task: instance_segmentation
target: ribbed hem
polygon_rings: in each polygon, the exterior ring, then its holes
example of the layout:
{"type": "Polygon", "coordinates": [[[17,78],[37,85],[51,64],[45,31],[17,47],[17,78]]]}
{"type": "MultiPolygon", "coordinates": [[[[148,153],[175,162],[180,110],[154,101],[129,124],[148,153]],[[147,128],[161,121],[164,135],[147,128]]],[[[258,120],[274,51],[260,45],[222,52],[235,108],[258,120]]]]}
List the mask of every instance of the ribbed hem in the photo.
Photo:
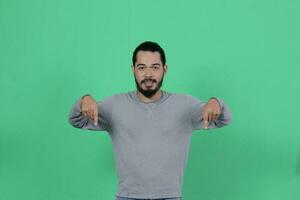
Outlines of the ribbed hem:
{"type": "Polygon", "coordinates": [[[145,192],[146,191],[135,191],[128,189],[127,190],[123,189],[119,189],[116,195],[122,197],[130,198],[145,199],[171,198],[177,198],[182,196],[181,190],[177,188],[171,188],[167,189],[158,189],[145,192]]]}

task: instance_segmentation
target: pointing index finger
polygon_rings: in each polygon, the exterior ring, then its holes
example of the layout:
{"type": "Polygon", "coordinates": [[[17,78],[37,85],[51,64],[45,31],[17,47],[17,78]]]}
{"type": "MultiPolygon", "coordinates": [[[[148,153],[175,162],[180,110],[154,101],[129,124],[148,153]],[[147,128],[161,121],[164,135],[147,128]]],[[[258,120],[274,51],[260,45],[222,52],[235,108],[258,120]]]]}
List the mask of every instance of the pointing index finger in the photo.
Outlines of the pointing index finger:
{"type": "Polygon", "coordinates": [[[203,113],[204,124],[204,128],[207,129],[208,127],[208,113],[206,112],[203,113]]]}
{"type": "Polygon", "coordinates": [[[97,109],[95,109],[93,115],[94,113],[94,125],[96,126],[98,123],[98,113],[97,109]]]}

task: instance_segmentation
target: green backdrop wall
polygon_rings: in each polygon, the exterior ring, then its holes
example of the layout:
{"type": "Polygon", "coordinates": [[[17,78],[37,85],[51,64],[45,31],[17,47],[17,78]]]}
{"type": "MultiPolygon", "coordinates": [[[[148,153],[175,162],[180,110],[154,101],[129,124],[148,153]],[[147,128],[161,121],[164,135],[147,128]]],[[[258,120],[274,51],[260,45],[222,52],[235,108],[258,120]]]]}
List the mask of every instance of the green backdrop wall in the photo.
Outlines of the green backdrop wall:
{"type": "Polygon", "coordinates": [[[300,0],[264,0],[242,1],[235,0],[187,1],[164,0],[158,1],[131,0],[109,1],[89,0],[85,1],[57,0],[0,0],[0,88],[1,92],[0,115],[0,200],[91,200],[114,199],[116,191],[117,181],[110,138],[107,132],[94,132],[74,128],[68,122],[68,114],[75,100],[84,93],[90,93],[98,100],[110,95],[135,89],[134,79],[130,68],[132,51],[140,43],[146,40],[156,41],[165,49],[169,71],[164,80],[163,89],[173,92],[190,94],[204,101],[213,96],[223,98],[232,111],[233,123],[223,128],[206,131],[194,131],[184,180],[183,200],[300,200],[300,142],[299,119],[300,77],[299,40],[300,0]]]}

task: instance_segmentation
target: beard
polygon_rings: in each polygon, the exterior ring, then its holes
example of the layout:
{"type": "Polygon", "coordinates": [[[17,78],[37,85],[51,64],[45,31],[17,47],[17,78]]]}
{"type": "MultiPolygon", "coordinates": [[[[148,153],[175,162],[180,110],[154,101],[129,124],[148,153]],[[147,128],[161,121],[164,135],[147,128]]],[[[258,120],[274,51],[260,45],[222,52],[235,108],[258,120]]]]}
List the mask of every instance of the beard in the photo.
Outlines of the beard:
{"type": "Polygon", "coordinates": [[[157,92],[161,87],[163,82],[164,76],[165,75],[163,75],[161,80],[154,89],[149,88],[145,90],[139,85],[141,85],[147,80],[153,81],[153,83],[157,83],[158,82],[154,79],[146,79],[142,80],[140,84],[138,82],[135,76],[134,75],[136,86],[139,92],[141,92],[145,97],[150,98],[156,94],[157,92]]]}

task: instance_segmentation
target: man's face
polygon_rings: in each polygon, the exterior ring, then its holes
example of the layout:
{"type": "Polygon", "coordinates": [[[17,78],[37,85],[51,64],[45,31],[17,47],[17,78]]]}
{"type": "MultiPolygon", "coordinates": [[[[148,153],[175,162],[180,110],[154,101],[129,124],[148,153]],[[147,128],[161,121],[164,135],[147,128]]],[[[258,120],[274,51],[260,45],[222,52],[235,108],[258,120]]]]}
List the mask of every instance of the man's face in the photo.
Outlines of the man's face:
{"type": "Polygon", "coordinates": [[[159,90],[162,85],[163,79],[167,69],[167,65],[163,65],[160,56],[159,52],[143,51],[138,51],[137,55],[136,56],[136,62],[134,66],[132,66],[132,68],[134,75],[137,88],[143,95],[149,98],[150,98],[159,90]]]}

